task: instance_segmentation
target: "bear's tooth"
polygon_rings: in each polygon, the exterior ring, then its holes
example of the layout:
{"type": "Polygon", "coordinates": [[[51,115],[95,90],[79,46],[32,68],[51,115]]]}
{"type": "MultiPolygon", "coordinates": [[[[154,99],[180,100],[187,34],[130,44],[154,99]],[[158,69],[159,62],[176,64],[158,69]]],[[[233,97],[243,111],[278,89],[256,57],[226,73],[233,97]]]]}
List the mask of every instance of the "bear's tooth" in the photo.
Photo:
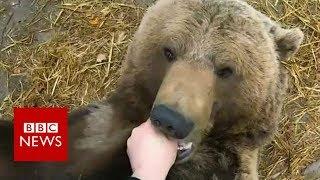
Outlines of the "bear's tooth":
{"type": "Polygon", "coordinates": [[[192,148],[192,144],[194,143],[190,142],[188,143],[184,146],[186,150],[187,149],[191,149],[192,148]]]}
{"type": "Polygon", "coordinates": [[[192,144],[194,143],[190,142],[186,143],[183,142],[178,144],[178,148],[177,149],[181,151],[184,150],[191,149],[192,148],[192,144]]]}

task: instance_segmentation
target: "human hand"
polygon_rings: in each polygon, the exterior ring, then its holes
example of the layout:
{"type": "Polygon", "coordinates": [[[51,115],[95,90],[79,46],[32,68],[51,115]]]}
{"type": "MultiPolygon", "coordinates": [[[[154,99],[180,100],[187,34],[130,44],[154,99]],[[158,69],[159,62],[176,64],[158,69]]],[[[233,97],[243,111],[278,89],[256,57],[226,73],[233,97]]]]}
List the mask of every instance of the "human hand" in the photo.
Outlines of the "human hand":
{"type": "Polygon", "coordinates": [[[173,140],[174,139],[169,140],[166,136],[154,128],[149,120],[134,129],[133,130],[131,136],[127,142],[127,153],[129,157],[133,173],[133,176],[142,180],[164,180],[166,177],[171,167],[174,163],[176,158],[177,152],[177,141],[173,140]]]}

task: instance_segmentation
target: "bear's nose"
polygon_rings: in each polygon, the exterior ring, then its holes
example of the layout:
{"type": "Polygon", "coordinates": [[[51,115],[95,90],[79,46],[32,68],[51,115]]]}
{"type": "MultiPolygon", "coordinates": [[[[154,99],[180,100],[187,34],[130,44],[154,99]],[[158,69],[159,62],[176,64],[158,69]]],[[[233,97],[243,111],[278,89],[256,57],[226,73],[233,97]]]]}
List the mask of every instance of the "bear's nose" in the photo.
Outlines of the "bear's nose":
{"type": "Polygon", "coordinates": [[[182,139],[188,136],[188,135],[192,130],[194,126],[194,122],[189,119],[183,116],[183,115],[176,111],[166,106],[161,104],[154,107],[151,112],[150,117],[152,124],[166,133],[173,137],[178,139],[182,139]]]}

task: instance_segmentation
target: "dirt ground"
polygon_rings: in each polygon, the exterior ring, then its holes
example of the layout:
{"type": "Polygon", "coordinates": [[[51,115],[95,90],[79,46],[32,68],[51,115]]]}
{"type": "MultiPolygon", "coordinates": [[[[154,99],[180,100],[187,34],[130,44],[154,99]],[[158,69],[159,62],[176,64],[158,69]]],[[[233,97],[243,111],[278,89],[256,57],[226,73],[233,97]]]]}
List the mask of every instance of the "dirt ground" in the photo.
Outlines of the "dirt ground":
{"type": "MultiPolygon", "coordinates": [[[[132,1],[118,0],[0,0],[0,117],[12,118],[12,106],[68,106],[72,109],[85,104],[105,98],[114,88],[120,74],[118,70],[122,63],[128,45],[148,4],[155,0],[137,0],[135,5],[132,1]]],[[[306,174],[305,179],[320,179],[320,0],[248,0],[249,3],[286,27],[300,27],[305,35],[305,40],[297,55],[284,64],[291,76],[290,88],[284,108],[279,130],[272,142],[266,146],[261,153],[260,164],[260,179],[303,179],[303,175],[306,174]]]]}

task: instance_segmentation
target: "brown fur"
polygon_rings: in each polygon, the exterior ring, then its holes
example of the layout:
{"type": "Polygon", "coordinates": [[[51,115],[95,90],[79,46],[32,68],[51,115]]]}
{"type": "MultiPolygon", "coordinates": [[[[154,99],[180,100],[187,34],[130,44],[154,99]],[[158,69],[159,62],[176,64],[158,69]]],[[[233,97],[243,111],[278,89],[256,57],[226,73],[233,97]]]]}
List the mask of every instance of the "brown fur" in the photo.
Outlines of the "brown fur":
{"type": "MultiPolygon", "coordinates": [[[[195,149],[191,157],[185,162],[175,164],[168,175],[168,179],[230,179],[253,180],[258,179],[257,168],[258,151],[260,147],[268,141],[276,130],[281,108],[287,85],[287,76],[280,63],[297,51],[303,37],[301,31],[297,29],[284,29],[268,18],[255,10],[245,2],[237,0],[159,0],[155,5],[149,8],[128,50],[127,56],[117,90],[108,101],[89,106],[72,113],[70,117],[70,162],[61,165],[52,164],[39,167],[29,164],[29,174],[35,175],[35,171],[42,170],[45,177],[53,177],[53,175],[68,175],[85,179],[99,179],[99,173],[112,179],[117,179],[130,175],[130,169],[125,152],[125,142],[132,128],[139,125],[147,118],[154,104],[166,104],[185,116],[191,117],[195,124],[195,128],[186,139],[194,142],[195,149]],[[229,66],[234,72],[229,78],[222,78],[217,75],[218,70],[229,66]],[[169,62],[163,52],[164,47],[173,49],[176,55],[175,61],[169,62]]],[[[4,177],[6,172],[17,177],[22,174],[17,167],[25,167],[21,164],[15,163],[14,167],[9,167],[10,171],[0,172],[0,177],[4,177]]],[[[10,156],[4,152],[0,158],[10,156]]]]}
{"type": "Polygon", "coordinates": [[[196,124],[196,129],[186,138],[198,143],[192,158],[188,162],[176,165],[169,176],[173,179],[210,179],[214,173],[214,169],[239,179],[257,179],[257,159],[258,149],[267,142],[276,130],[281,108],[287,85],[286,73],[279,62],[284,60],[297,51],[303,37],[301,31],[297,29],[288,30],[282,28],[244,2],[236,0],[159,0],[156,5],[149,8],[142,22],[128,51],[127,60],[123,72],[123,78],[119,86],[126,90],[127,84],[134,82],[139,88],[145,89],[148,93],[132,90],[131,95],[138,99],[145,97],[150,97],[150,102],[158,94],[155,104],[166,104],[188,117],[192,117],[196,124]],[[215,76],[214,71],[226,66],[231,67],[234,71],[234,75],[226,80],[215,76]],[[174,50],[177,57],[175,62],[167,62],[163,52],[163,47],[168,47],[174,50]],[[210,97],[200,95],[209,89],[210,97]],[[206,118],[207,112],[211,113],[211,118],[206,118]],[[204,108],[195,104],[201,104],[207,106],[204,108]],[[177,71],[178,67],[186,71],[177,71]],[[210,111],[205,109],[210,106],[210,111]],[[194,69],[190,71],[190,67],[194,69]]]}

